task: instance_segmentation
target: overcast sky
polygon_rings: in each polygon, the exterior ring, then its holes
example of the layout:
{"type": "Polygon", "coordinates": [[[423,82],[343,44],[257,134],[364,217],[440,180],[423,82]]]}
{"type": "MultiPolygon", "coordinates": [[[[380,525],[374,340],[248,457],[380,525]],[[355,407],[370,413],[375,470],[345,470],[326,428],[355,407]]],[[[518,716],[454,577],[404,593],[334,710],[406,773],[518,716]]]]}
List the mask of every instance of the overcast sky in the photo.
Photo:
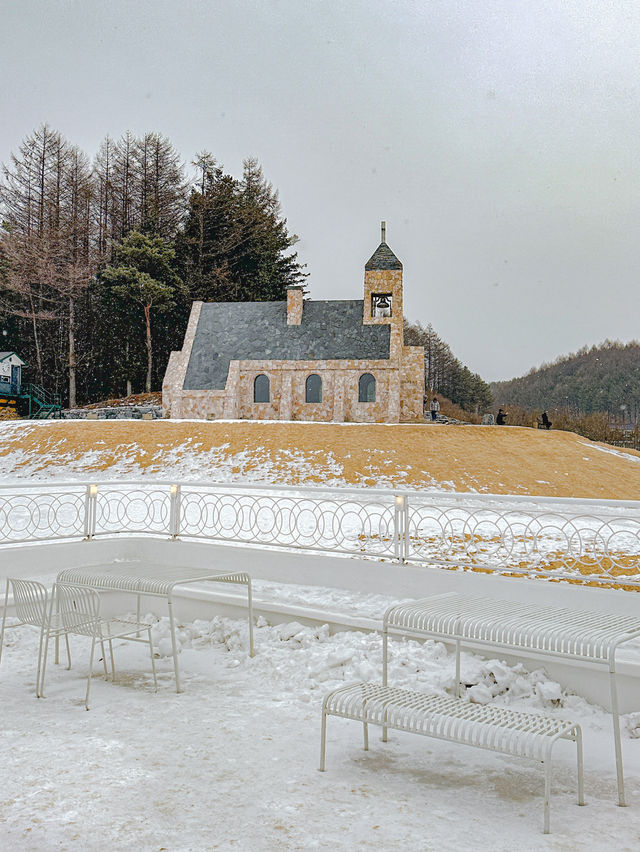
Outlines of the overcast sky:
{"type": "Polygon", "coordinates": [[[104,135],[159,130],[169,137],[188,162],[205,147],[236,177],[246,156],[256,155],[279,193],[290,229],[300,236],[299,257],[308,264],[310,296],[316,298],[360,298],[364,264],[378,245],[380,220],[387,220],[387,241],[404,264],[405,315],[435,328],[462,361],[487,380],[510,378],[557,356],[609,338],[627,341],[640,337],[640,4],[635,0],[315,0],[174,0],[0,0],[0,161],[5,161],[23,138],[45,120],[92,156],[104,135]]]}

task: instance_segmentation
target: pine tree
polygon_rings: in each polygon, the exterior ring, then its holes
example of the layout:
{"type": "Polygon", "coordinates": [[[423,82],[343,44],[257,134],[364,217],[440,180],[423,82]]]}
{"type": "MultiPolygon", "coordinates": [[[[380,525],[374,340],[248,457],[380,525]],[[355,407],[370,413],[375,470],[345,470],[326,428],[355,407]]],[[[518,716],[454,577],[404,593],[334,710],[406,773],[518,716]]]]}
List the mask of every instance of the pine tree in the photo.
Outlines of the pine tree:
{"type": "Polygon", "coordinates": [[[440,338],[429,323],[425,329],[420,323],[411,323],[405,319],[404,332],[405,344],[424,347],[425,388],[429,392],[442,394],[468,412],[481,413],[492,408],[493,400],[490,387],[478,374],[474,374],[456,358],[447,343],[440,338]]]}
{"type": "Polygon", "coordinates": [[[181,290],[181,283],[173,268],[175,253],[161,237],[149,237],[137,231],[133,231],[114,248],[112,261],[100,274],[100,279],[109,291],[120,303],[122,311],[126,312],[131,306],[141,309],[144,319],[147,365],[145,387],[147,392],[151,392],[153,363],[152,312],[166,312],[175,306],[175,299],[181,290]]]}
{"type": "Polygon", "coordinates": [[[245,160],[242,182],[223,172],[211,154],[205,151],[198,154],[195,164],[198,168],[197,181],[192,188],[184,230],[177,243],[178,256],[183,277],[192,300],[215,301],[255,301],[285,299],[287,284],[302,283],[306,275],[291,249],[298,237],[289,234],[281,210],[277,194],[266,180],[256,160],[245,160]]]}

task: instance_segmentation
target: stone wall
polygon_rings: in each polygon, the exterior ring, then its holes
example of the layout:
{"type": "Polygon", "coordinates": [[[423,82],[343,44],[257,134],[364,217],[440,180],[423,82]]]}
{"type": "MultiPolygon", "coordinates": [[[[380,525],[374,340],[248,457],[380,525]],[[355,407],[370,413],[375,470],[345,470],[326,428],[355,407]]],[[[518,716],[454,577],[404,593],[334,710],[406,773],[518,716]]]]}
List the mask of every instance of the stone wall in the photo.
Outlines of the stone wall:
{"type": "Polygon", "coordinates": [[[163,417],[163,410],[161,406],[157,405],[123,405],[88,409],[84,408],[80,409],[70,409],[61,411],[61,418],[74,420],[81,419],[158,419],[163,417]]]}
{"type": "Polygon", "coordinates": [[[424,383],[424,348],[403,346],[403,352],[401,372],[401,406],[400,419],[404,422],[423,419],[424,383]]]}
{"type": "Polygon", "coordinates": [[[203,303],[199,301],[193,303],[185,336],[182,350],[171,352],[162,387],[162,405],[165,416],[176,418],[192,417],[201,415],[187,413],[190,407],[190,402],[183,390],[185,377],[203,303]],[[186,403],[187,408],[183,409],[186,403]]]}

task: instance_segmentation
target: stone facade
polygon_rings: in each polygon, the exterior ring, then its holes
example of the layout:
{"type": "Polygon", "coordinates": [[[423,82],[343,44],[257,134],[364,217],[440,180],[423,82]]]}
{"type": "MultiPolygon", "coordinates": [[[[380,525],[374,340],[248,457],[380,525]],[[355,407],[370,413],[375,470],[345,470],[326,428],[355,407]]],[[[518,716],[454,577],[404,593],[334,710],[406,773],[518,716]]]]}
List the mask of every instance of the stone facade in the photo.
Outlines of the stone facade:
{"type": "Polygon", "coordinates": [[[421,420],[424,389],[424,349],[403,345],[403,294],[402,265],[383,241],[365,267],[364,298],[361,302],[305,302],[302,287],[289,287],[286,303],[205,304],[199,301],[193,304],[182,350],[171,354],[163,384],[163,409],[166,417],[208,419],[268,419],[348,422],[404,422],[421,420]],[[322,380],[321,402],[307,402],[307,378],[314,373],[322,380]],[[360,379],[366,373],[376,379],[372,401],[360,402],[360,379]],[[269,379],[268,402],[254,402],[254,384],[257,377],[263,375],[269,379]],[[238,328],[237,343],[232,341],[234,328],[238,328]],[[346,317],[352,327],[343,326],[346,317]]]}

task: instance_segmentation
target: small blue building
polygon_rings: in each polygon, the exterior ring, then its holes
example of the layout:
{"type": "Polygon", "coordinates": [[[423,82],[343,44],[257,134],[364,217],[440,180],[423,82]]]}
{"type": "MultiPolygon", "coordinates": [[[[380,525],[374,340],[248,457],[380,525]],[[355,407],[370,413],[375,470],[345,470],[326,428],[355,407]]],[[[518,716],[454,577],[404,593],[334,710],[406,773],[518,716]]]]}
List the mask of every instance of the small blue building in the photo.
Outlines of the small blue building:
{"type": "Polygon", "coordinates": [[[22,391],[22,368],[28,366],[15,352],[9,351],[7,352],[0,352],[0,394],[15,396],[21,395],[22,391]]]}

